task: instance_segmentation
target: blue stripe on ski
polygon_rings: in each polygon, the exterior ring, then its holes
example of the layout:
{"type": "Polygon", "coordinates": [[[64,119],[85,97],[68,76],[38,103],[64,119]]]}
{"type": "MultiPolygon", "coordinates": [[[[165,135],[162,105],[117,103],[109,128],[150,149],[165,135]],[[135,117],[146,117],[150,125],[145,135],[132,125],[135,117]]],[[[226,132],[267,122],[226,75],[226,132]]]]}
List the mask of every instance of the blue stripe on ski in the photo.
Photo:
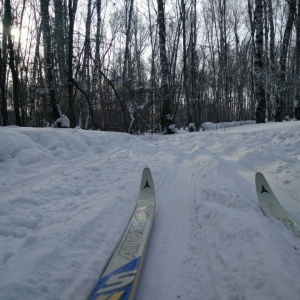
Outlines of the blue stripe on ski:
{"type": "Polygon", "coordinates": [[[124,300],[128,300],[129,298],[135,276],[138,269],[141,257],[139,257],[126,264],[120,268],[114,271],[102,278],[100,280],[96,286],[89,299],[92,300],[102,300],[111,299],[116,300],[120,299],[124,300]]]}

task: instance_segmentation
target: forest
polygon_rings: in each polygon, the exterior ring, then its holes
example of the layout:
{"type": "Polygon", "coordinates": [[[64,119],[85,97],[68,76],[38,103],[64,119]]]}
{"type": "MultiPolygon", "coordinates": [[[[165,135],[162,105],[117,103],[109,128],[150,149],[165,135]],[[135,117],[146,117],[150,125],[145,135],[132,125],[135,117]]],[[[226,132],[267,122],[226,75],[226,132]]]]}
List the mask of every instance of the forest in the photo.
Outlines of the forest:
{"type": "Polygon", "coordinates": [[[0,5],[0,126],[10,125],[40,127],[52,126],[63,127],[60,119],[67,117],[71,128],[78,126],[83,129],[118,131],[132,133],[153,132],[174,133],[174,127],[194,129],[198,130],[203,122],[224,122],[254,120],[258,123],[282,121],[292,119],[300,120],[300,0],[128,0],[1,0],[0,5]]]}

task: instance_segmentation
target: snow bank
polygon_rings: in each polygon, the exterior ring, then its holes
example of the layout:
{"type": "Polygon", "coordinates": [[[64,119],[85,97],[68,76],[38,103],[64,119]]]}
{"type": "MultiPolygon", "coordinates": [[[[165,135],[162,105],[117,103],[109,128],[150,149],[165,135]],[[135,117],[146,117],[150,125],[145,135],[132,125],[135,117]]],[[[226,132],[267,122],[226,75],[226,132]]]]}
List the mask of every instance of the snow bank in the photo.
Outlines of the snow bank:
{"type": "Polygon", "coordinates": [[[211,130],[215,130],[228,128],[240,126],[252,124],[255,124],[256,122],[252,120],[247,120],[249,121],[245,121],[227,122],[215,123],[209,122],[205,122],[201,124],[200,130],[202,131],[211,130]]]}

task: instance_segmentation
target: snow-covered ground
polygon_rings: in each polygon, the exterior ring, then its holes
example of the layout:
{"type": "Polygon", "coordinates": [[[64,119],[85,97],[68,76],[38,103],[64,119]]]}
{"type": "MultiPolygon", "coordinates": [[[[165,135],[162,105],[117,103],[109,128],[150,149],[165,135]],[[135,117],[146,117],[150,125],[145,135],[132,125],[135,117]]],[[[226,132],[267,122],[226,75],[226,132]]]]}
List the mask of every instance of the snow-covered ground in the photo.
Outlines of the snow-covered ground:
{"type": "Polygon", "coordinates": [[[25,300],[86,299],[92,290],[113,249],[121,236],[135,205],[143,168],[147,166],[151,168],[156,190],[157,202],[155,218],[136,300],[215,299],[237,300],[242,299],[281,299],[298,300],[300,296],[300,241],[283,225],[271,222],[261,212],[255,191],[254,178],[256,170],[263,172],[283,206],[294,219],[300,224],[300,122],[256,124],[218,130],[163,136],[156,135],[136,136],[120,133],[63,129],[40,129],[9,127],[0,129],[0,300],[20,299],[25,300]]]}

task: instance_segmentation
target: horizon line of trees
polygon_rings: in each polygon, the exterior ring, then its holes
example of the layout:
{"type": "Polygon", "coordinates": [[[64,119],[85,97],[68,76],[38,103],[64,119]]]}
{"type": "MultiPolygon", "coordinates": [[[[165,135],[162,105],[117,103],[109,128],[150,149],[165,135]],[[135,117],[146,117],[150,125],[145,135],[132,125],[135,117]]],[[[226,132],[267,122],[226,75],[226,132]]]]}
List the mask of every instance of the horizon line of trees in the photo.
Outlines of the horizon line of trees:
{"type": "Polygon", "coordinates": [[[0,13],[2,22],[0,26],[0,126],[12,125],[41,127],[53,123],[64,114],[69,118],[71,127],[79,126],[85,129],[95,129],[121,131],[131,133],[148,130],[172,133],[174,126],[185,127],[193,122],[198,130],[203,122],[224,122],[244,120],[254,120],[258,123],[269,121],[279,122],[287,118],[300,119],[300,0],[202,0],[144,0],[139,2],[132,0],[41,0],[1,0],[0,13]]]}

